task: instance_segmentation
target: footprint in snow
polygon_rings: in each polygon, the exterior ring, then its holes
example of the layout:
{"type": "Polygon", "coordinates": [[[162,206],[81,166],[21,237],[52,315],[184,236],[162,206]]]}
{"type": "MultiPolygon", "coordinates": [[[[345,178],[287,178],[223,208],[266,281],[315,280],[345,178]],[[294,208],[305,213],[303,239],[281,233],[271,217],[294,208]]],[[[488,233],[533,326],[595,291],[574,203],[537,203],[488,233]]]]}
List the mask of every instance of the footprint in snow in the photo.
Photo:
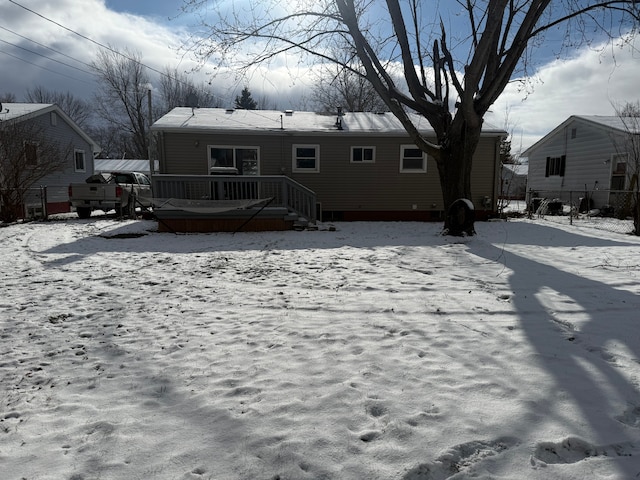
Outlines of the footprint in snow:
{"type": "Polygon", "coordinates": [[[365,409],[368,415],[372,417],[377,418],[381,417],[387,414],[388,410],[385,405],[380,402],[376,401],[368,401],[365,406],[365,409]]]}
{"type": "Polygon", "coordinates": [[[570,464],[579,462],[587,458],[603,456],[607,457],[626,456],[634,456],[640,447],[629,442],[601,446],[596,446],[578,437],[568,437],[559,442],[541,442],[537,444],[534,452],[532,462],[536,459],[547,464],[570,464]]]}
{"type": "Polygon", "coordinates": [[[616,420],[626,425],[633,427],[640,428],[640,406],[632,406],[626,410],[620,415],[615,417],[616,420]]]}
{"type": "Polygon", "coordinates": [[[499,454],[519,443],[515,438],[506,437],[491,441],[474,441],[458,445],[450,449],[431,463],[421,464],[406,473],[401,480],[446,480],[461,472],[466,470],[485,459],[499,454]]]}
{"type": "Polygon", "coordinates": [[[368,431],[361,434],[360,433],[360,437],[359,437],[361,441],[366,443],[371,442],[377,439],[381,434],[381,432],[373,430],[374,431],[368,431]]]}

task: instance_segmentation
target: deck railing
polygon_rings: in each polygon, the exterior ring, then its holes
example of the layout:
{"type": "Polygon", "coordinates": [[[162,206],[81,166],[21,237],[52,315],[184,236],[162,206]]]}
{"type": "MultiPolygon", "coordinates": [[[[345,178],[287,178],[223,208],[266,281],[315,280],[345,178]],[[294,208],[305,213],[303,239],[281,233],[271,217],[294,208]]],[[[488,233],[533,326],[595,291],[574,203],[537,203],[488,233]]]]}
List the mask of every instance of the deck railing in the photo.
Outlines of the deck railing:
{"type": "Polygon", "coordinates": [[[154,198],[167,198],[197,200],[244,200],[273,198],[268,207],[283,207],[303,217],[312,223],[316,223],[316,197],[313,191],[286,176],[272,176],[202,175],[179,175],[157,174],[152,176],[152,185],[154,198]]]}

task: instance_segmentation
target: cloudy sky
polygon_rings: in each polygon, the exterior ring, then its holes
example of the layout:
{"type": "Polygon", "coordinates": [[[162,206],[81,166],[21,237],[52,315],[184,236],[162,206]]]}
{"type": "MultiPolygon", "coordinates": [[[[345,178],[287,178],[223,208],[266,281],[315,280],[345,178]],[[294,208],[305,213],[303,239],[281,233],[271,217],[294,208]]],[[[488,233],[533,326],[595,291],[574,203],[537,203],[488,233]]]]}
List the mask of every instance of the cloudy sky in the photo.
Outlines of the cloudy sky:
{"type": "MultiPolygon", "coordinates": [[[[25,89],[40,85],[50,90],[67,91],[90,100],[95,88],[95,79],[89,66],[102,44],[140,53],[145,64],[154,69],[162,70],[169,65],[183,71],[191,71],[195,64],[191,58],[180,55],[179,50],[195,24],[194,18],[179,14],[182,0],[59,0],[52,2],[45,0],[1,0],[0,5],[0,95],[13,92],[19,101],[23,100],[25,89]]],[[[557,61],[551,54],[539,57],[548,59],[539,64],[533,82],[524,91],[517,82],[510,86],[493,108],[487,121],[511,131],[514,151],[528,147],[572,114],[597,115],[613,115],[613,105],[639,99],[640,55],[627,46],[601,49],[587,47],[557,61]]],[[[266,100],[268,107],[301,109],[310,108],[309,91],[305,84],[305,76],[298,71],[271,66],[268,71],[252,76],[249,85],[254,97],[266,100]]],[[[194,74],[196,82],[212,80],[212,90],[224,104],[230,104],[248,80],[232,77],[210,79],[211,68],[206,67],[194,74]]]]}

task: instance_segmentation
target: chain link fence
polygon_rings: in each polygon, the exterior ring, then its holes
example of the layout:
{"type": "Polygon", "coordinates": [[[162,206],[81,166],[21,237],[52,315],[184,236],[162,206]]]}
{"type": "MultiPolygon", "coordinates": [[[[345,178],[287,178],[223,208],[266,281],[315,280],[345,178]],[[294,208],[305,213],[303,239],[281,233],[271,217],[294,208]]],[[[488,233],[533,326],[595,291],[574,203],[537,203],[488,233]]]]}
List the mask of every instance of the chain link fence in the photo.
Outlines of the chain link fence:
{"type": "Polygon", "coordinates": [[[585,226],[610,231],[640,235],[640,192],[627,190],[562,191],[535,191],[531,190],[527,192],[526,205],[526,214],[531,218],[544,218],[548,221],[571,225],[585,226]]]}
{"type": "MultiPolygon", "coordinates": [[[[0,209],[11,209],[17,218],[26,219],[46,219],[48,215],[67,212],[70,211],[69,204],[68,185],[44,185],[27,189],[24,195],[22,203],[18,205],[8,205],[0,204],[0,209]]],[[[14,199],[19,198],[15,191],[7,191],[0,192],[0,199],[14,199]],[[6,192],[8,195],[1,195],[6,192]]]]}

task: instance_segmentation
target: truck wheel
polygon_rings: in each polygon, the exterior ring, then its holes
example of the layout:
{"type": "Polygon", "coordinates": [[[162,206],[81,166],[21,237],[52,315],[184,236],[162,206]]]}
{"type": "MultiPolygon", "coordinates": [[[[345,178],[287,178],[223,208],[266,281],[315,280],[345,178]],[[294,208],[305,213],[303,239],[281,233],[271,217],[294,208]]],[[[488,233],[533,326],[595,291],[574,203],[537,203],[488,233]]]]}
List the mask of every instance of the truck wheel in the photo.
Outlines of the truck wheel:
{"type": "Polygon", "coordinates": [[[91,208],[87,207],[77,207],[76,209],[78,217],[82,219],[85,219],[90,217],[92,212],[91,208]]]}

